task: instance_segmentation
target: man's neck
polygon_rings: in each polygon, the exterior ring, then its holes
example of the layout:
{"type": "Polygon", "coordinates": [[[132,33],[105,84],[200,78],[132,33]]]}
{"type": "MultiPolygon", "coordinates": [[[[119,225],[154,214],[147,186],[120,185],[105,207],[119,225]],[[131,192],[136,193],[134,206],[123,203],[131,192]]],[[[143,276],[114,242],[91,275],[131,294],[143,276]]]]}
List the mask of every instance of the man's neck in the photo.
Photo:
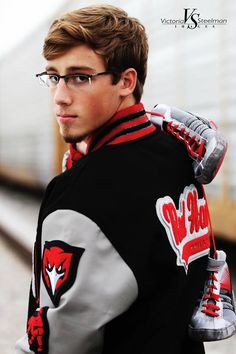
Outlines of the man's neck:
{"type": "MultiPolygon", "coordinates": [[[[116,116],[119,112],[132,106],[135,105],[135,100],[133,95],[129,95],[122,100],[118,108],[116,113],[114,115],[109,121],[105,125],[109,124],[109,122],[111,120],[112,120],[114,116],[116,116]]],[[[87,136],[83,141],[78,142],[75,144],[76,148],[76,150],[80,152],[83,156],[84,155],[87,153],[88,144],[90,143],[88,142],[92,140],[93,133],[91,136],[87,136]]],[[[100,128],[102,128],[101,126],[100,128]]]]}

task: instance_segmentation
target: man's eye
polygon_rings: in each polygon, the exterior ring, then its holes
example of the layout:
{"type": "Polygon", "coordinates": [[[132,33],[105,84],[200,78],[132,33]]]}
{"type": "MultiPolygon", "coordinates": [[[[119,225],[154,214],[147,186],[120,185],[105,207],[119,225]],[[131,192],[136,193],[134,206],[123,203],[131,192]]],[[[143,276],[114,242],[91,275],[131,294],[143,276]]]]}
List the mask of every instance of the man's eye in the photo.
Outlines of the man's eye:
{"type": "Polygon", "coordinates": [[[48,74],[48,78],[49,82],[53,83],[54,84],[59,82],[59,79],[57,75],[50,74],[49,76],[48,74]]]}
{"type": "Polygon", "coordinates": [[[73,78],[75,83],[79,84],[82,83],[89,81],[89,76],[80,74],[76,75],[74,75],[73,78]]]}

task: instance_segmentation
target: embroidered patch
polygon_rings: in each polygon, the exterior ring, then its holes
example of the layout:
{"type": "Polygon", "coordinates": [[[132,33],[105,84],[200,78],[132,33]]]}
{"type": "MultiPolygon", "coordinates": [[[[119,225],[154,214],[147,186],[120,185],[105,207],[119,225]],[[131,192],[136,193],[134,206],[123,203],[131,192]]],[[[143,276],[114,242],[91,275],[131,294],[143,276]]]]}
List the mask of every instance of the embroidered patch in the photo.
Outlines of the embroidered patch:
{"type": "Polygon", "coordinates": [[[48,353],[48,345],[49,331],[49,327],[48,323],[47,316],[48,307],[44,307],[36,310],[33,316],[30,317],[28,321],[27,331],[28,335],[28,339],[30,350],[31,350],[35,353],[46,354],[48,353]]]}
{"type": "Polygon", "coordinates": [[[62,241],[55,240],[50,242],[46,241],[44,247],[43,256],[42,275],[45,286],[50,297],[54,305],[58,306],[61,295],[70,289],[74,283],[76,276],[80,259],[84,251],[83,248],[74,247],[62,241]]]}
{"type": "Polygon", "coordinates": [[[207,254],[208,254],[210,246],[210,239],[208,231],[208,215],[206,201],[204,198],[200,199],[198,195],[198,191],[194,185],[191,185],[185,188],[179,199],[179,208],[177,209],[173,200],[168,196],[157,199],[156,208],[158,218],[165,228],[169,241],[177,257],[177,266],[183,266],[187,274],[189,263],[207,254]]]}

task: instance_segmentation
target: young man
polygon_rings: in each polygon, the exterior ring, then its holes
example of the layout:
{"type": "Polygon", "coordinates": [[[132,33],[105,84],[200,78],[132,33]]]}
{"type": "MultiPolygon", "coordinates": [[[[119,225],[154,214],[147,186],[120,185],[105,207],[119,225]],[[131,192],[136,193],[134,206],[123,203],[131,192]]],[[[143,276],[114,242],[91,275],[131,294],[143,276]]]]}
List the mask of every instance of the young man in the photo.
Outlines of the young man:
{"type": "Polygon", "coordinates": [[[68,170],[53,179],[47,188],[40,212],[34,254],[34,266],[29,305],[27,333],[16,345],[16,353],[83,354],[204,354],[203,344],[192,341],[188,335],[188,327],[197,295],[204,284],[207,260],[210,244],[207,209],[201,185],[194,179],[192,163],[184,147],[175,138],[164,133],[150,122],[140,101],[146,76],[148,48],[147,39],[144,28],[137,19],[129,17],[123,10],[107,5],[84,8],[67,14],[53,23],[45,40],[44,55],[47,61],[46,71],[37,75],[50,88],[55,114],[62,136],[70,145],[71,155],[67,162],[68,170]]]}

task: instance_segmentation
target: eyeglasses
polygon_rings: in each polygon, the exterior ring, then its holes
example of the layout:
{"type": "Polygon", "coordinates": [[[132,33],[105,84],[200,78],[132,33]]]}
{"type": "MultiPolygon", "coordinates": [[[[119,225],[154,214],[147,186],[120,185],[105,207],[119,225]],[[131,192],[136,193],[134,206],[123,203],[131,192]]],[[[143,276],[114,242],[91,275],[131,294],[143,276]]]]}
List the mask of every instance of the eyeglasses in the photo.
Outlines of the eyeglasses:
{"type": "Polygon", "coordinates": [[[50,88],[55,88],[58,84],[60,80],[60,79],[64,79],[68,87],[73,89],[77,89],[83,85],[89,84],[90,86],[91,84],[92,79],[93,79],[98,76],[105,75],[114,74],[114,72],[110,71],[104,71],[106,72],[102,72],[94,74],[83,74],[77,73],[64,75],[52,74],[45,72],[41,72],[43,73],[36,74],[36,76],[39,80],[40,83],[50,88]]]}

